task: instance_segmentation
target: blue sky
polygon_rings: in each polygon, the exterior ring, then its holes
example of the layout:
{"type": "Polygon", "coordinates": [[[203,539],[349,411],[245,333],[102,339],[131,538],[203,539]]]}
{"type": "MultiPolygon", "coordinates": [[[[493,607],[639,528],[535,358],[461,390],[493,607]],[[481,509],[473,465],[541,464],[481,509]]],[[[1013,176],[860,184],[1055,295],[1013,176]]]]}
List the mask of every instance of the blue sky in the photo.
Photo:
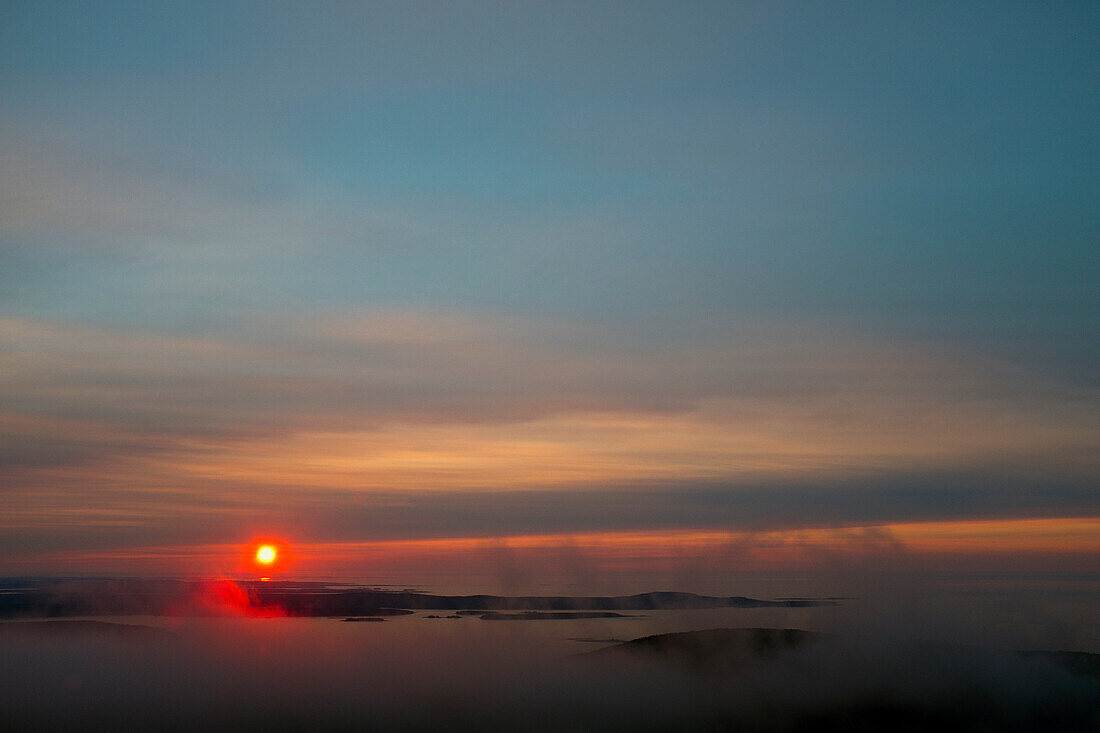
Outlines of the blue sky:
{"type": "MultiPolygon", "coordinates": [[[[833,470],[895,476],[903,487],[927,473],[951,475],[972,517],[996,513],[989,482],[1016,496],[1023,477],[1054,470],[1076,486],[1054,515],[1089,515],[1079,492],[1096,479],[1097,420],[1100,151],[1095,130],[1100,97],[1099,10],[1092,3],[757,3],[2,3],[0,9],[0,297],[4,336],[10,497],[43,545],[64,532],[41,517],[58,505],[110,514],[136,494],[133,460],[157,461],[175,492],[210,498],[194,481],[164,467],[199,453],[231,464],[264,449],[311,466],[309,431],[328,431],[334,445],[371,431],[453,429],[454,440],[496,426],[479,444],[487,457],[518,450],[504,433],[512,429],[578,465],[578,474],[535,480],[542,458],[510,465],[516,485],[485,464],[422,476],[416,489],[576,486],[586,466],[617,487],[637,482],[752,484],[766,464],[788,481],[807,455],[824,455],[822,485],[835,486],[833,470]],[[638,459],[662,430],[682,430],[676,441],[717,441],[697,455],[673,450],[660,465],[638,459]],[[568,440],[581,419],[605,441],[625,440],[614,460],[568,440]],[[99,480],[119,493],[96,500],[72,487],[99,480]],[[727,460],[754,435],[762,441],[754,462],[727,460]],[[621,420],[657,419],[652,434],[625,433],[621,420]],[[886,434],[892,447],[855,452],[886,434]],[[919,462],[908,446],[927,444],[919,462]]],[[[397,464],[360,468],[361,487],[393,492],[397,464]]],[[[180,509],[178,542],[201,520],[180,509]]]]}

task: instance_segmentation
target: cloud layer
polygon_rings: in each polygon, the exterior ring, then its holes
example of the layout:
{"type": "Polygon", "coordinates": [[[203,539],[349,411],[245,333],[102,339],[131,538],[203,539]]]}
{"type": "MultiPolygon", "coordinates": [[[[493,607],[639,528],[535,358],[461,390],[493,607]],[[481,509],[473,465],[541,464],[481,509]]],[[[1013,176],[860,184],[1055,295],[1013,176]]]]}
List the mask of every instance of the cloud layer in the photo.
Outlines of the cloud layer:
{"type": "Polygon", "coordinates": [[[1,356],[8,550],[207,542],[266,523],[336,540],[481,536],[708,527],[739,530],[858,526],[929,520],[1096,516],[1097,395],[1090,389],[1043,380],[1015,366],[949,349],[788,325],[755,326],[676,346],[631,341],[588,327],[559,322],[420,311],[385,311],[265,318],[240,335],[191,335],[24,319],[0,322],[8,348],[1,356]]]}

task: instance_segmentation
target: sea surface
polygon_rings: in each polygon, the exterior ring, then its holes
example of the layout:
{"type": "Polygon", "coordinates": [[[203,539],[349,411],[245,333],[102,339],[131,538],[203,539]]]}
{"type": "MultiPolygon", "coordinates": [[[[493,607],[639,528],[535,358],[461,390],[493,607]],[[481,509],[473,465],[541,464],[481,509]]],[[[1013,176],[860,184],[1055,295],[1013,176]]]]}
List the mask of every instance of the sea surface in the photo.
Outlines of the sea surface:
{"type": "MultiPolygon", "coordinates": [[[[496,621],[469,615],[448,619],[448,611],[421,611],[376,622],[350,623],[338,618],[219,616],[102,616],[80,620],[146,627],[139,634],[91,623],[78,633],[57,632],[0,635],[0,705],[12,730],[150,729],[387,730],[677,730],[733,721],[743,730],[803,730],[808,721],[849,721],[854,714],[871,723],[893,714],[906,726],[914,715],[986,725],[973,706],[983,704],[998,721],[1035,723],[1051,713],[1084,730],[1099,718],[1095,706],[1100,683],[1031,661],[1004,663],[1004,657],[945,651],[944,642],[996,649],[1035,649],[1100,652],[1100,581],[1090,576],[943,576],[862,582],[821,588],[815,578],[764,578],[729,585],[722,594],[765,598],[832,598],[836,604],[801,608],[733,608],[647,611],[616,618],[496,621]],[[657,634],[719,628],[790,628],[826,632],[857,640],[853,657],[808,657],[810,667],[765,664],[739,677],[703,679],[672,667],[622,666],[610,671],[587,664],[585,654],[624,641],[657,634]]],[[[500,588],[459,588],[409,584],[425,591],[448,593],[495,591],[500,588]]],[[[568,595],[599,594],[606,586],[568,588],[568,595]]],[[[561,594],[561,590],[534,586],[514,593],[561,594]]],[[[332,578],[331,582],[378,586],[355,578],[332,578]]],[[[700,585],[689,590],[714,593],[720,589],[700,585]]]]}

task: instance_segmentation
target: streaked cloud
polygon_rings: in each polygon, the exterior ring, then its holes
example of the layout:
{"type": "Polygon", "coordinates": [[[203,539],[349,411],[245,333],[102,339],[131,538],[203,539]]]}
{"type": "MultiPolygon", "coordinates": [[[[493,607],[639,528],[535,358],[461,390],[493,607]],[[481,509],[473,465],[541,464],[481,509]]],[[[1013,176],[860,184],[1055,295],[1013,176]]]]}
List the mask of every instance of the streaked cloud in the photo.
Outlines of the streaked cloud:
{"type": "MultiPolygon", "coordinates": [[[[620,586],[640,570],[650,576],[664,572],[682,582],[714,582],[717,577],[765,572],[822,572],[836,582],[836,572],[882,571],[929,572],[949,557],[959,570],[975,566],[1020,570],[1021,556],[1031,570],[1088,572],[1091,558],[1100,548],[1100,520],[1092,519],[1041,519],[919,523],[764,531],[690,530],[633,531],[348,542],[294,542],[291,572],[309,577],[337,572],[353,577],[364,573],[377,579],[428,578],[437,583],[460,577],[466,583],[500,582],[521,585],[529,592],[551,582],[562,588],[579,581],[591,588],[620,586]]],[[[1,569],[26,571],[61,563],[71,568],[142,574],[170,571],[184,575],[219,575],[240,573],[240,544],[132,546],[116,550],[74,549],[10,558],[1,569]]]]}
{"type": "Polygon", "coordinates": [[[500,446],[498,462],[510,454],[531,467],[532,476],[571,464],[582,471],[621,465],[624,478],[640,478],[663,465],[678,471],[698,462],[704,474],[808,468],[895,466],[924,460],[965,462],[1009,451],[1021,456],[1056,455],[1062,463],[1096,445],[1095,390],[1045,381],[1014,366],[925,344],[873,339],[833,330],[761,325],[683,346],[603,340],[599,329],[511,318],[422,312],[384,312],[362,315],[260,322],[241,336],[195,336],[16,319],[0,322],[8,348],[2,356],[8,421],[22,421],[16,431],[52,433],[48,419],[74,420],[64,440],[79,443],[79,420],[95,426],[89,441],[108,443],[111,435],[166,442],[165,447],[221,452],[241,466],[274,459],[273,471],[293,476],[294,470],[276,456],[328,456],[312,470],[359,471],[338,457],[352,454],[385,470],[408,472],[399,454],[436,452],[443,470],[478,462],[478,446],[500,446]],[[629,464],[652,467],[631,475],[629,464]],[[215,435],[219,445],[201,445],[215,435]]]}
{"type": "Polygon", "coordinates": [[[787,528],[922,519],[1094,515],[1100,511],[1087,488],[1096,476],[1097,396],[1091,389],[1042,380],[1012,365],[932,345],[786,325],[757,326],[676,348],[607,337],[592,326],[476,314],[384,311],[270,318],[249,325],[242,335],[202,336],[19,319],[0,322],[7,348],[1,355],[7,513],[3,522],[13,542],[146,544],[157,535],[185,542],[266,522],[325,537],[425,537],[477,533],[684,527],[787,528]]]}

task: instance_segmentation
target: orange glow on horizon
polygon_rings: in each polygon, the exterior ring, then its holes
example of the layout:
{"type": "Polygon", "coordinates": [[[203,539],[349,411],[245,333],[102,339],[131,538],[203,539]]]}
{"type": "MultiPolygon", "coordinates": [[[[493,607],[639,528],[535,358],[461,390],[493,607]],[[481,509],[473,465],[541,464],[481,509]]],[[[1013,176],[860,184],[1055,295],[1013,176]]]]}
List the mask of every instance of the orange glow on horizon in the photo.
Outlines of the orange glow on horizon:
{"type": "Polygon", "coordinates": [[[240,560],[236,571],[243,576],[267,578],[286,571],[292,562],[297,572],[377,573],[445,567],[466,568],[493,567],[503,553],[522,559],[555,558],[562,552],[582,556],[596,568],[657,568],[696,559],[744,570],[774,568],[816,567],[826,560],[840,562],[861,559],[928,560],[939,565],[944,557],[970,558],[978,562],[999,562],[1046,558],[1093,558],[1100,555],[1100,517],[1076,518],[1000,519],[898,523],[868,526],[737,531],[706,528],[518,535],[491,537],[460,537],[328,542],[295,542],[291,559],[286,543],[267,539],[253,541],[242,554],[242,545],[200,545],[184,547],[152,547],[86,552],[52,553],[44,559],[51,562],[86,563],[123,562],[129,566],[179,563],[182,569],[203,568],[202,572],[225,572],[235,554],[240,560]],[[266,546],[276,552],[271,563],[262,563],[259,553],[266,546]]]}

